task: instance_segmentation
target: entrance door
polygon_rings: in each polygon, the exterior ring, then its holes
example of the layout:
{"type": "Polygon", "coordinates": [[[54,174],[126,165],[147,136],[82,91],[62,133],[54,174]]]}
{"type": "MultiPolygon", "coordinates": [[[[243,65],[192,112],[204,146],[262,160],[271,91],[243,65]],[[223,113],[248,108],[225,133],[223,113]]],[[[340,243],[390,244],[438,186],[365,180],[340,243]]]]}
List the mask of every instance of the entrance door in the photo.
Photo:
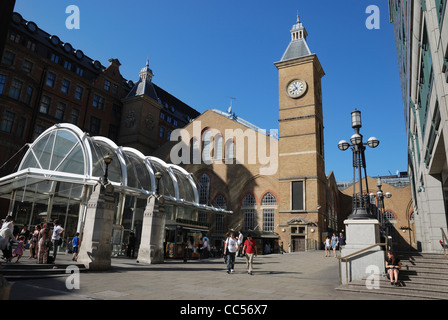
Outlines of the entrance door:
{"type": "Polygon", "coordinates": [[[297,237],[293,237],[292,240],[292,251],[294,252],[298,252],[305,251],[305,237],[303,236],[299,236],[297,237]]]}

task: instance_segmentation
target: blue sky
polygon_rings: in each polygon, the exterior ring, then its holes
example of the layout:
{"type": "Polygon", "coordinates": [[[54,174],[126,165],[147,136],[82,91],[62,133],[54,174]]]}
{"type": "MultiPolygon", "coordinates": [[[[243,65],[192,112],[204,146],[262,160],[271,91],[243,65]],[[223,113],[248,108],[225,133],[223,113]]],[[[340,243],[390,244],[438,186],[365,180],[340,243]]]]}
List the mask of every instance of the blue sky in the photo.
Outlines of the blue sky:
{"type": "Polygon", "coordinates": [[[88,1],[84,0],[17,0],[15,10],[27,20],[33,21],[42,29],[81,50],[88,56],[108,67],[110,58],[118,58],[122,64],[120,71],[125,78],[136,81],[140,70],[149,59],[155,83],[200,112],[213,108],[226,111],[233,96],[233,111],[239,116],[266,130],[278,128],[278,72],[273,63],[279,61],[290,40],[290,28],[295,24],[297,11],[308,33],[307,42],[312,52],[317,54],[326,74],[322,80],[325,145],[326,173],[333,171],[337,180],[348,180],[352,179],[351,151],[340,152],[336,145],[340,139],[348,140],[352,134],[350,112],[356,108],[362,112],[363,125],[361,132],[366,140],[373,135],[380,140],[379,148],[366,150],[367,174],[374,177],[407,170],[407,150],[403,108],[392,24],[390,24],[387,1],[369,0],[274,1],[258,0],[135,0],[131,1],[103,0],[88,1]],[[74,4],[80,9],[80,29],[66,29],[66,7],[74,4]],[[370,5],[377,5],[380,10],[380,29],[369,30],[365,24],[370,15],[365,9],[370,5]]]}

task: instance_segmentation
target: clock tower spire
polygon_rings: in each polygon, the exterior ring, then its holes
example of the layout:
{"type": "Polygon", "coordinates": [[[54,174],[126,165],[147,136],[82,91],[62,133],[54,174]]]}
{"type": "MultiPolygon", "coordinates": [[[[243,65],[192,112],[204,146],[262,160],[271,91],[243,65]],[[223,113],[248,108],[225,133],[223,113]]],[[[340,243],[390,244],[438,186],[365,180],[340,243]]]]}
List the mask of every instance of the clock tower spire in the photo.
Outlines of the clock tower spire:
{"type": "Polygon", "coordinates": [[[290,42],[279,62],[274,63],[279,73],[279,172],[279,201],[278,232],[281,236],[284,243],[291,243],[291,250],[301,250],[301,244],[314,242],[317,246],[322,242],[321,233],[326,231],[326,180],[324,156],[323,121],[321,83],[321,79],[325,74],[316,55],[311,53],[306,40],[308,34],[297,14],[296,24],[292,25],[290,42]],[[303,231],[297,235],[299,229],[303,231]]]}

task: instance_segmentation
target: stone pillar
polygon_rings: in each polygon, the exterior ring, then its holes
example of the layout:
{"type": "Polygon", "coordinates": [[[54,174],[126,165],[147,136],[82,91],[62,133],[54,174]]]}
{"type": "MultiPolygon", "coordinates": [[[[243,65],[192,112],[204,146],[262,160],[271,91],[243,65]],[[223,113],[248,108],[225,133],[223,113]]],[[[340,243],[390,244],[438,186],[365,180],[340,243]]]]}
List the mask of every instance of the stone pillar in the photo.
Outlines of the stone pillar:
{"type": "MultiPolygon", "coordinates": [[[[375,247],[349,258],[347,263],[342,259],[341,269],[342,283],[346,284],[346,268],[348,268],[348,282],[353,281],[361,280],[365,277],[372,275],[372,272],[382,274],[385,270],[385,252],[382,247],[376,245],[375,247]]],[[[342,257],[366,248],[380,242],[379,221],[376,219],[349,219],[344,221],[346,233],[347,244],[341,251],[341,255],[342,257]]]]}
{"type": "Polygon", "coordinates": [[[152,195],[148,200],[144,213],[141,240],[138,255],[137,262],[142,263],[155,264],[164,263],[164,252],[163,247],[165,232],[165,214],[163,202],[163,198],[158,199],[152,195]]]}
{"type": "Polygon", "coordinates": [[[115,205],[113,194],[113,185],[104,186],[99,184],[95,186],[87,206],[87,210],[79,253],[77,261],[85,265],[86,269],[99,271],[111,269],[111,239],[115,205]]]}

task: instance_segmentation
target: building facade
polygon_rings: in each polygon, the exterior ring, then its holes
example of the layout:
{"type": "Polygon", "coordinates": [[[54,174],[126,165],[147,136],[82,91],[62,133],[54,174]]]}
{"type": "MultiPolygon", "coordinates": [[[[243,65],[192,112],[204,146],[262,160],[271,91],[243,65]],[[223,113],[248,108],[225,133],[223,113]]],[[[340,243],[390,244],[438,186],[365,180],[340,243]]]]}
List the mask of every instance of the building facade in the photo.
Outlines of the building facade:
{"type": "Polygon", "coordinates": [[[439,242],[442,238],[442,229],[447,232],[448,169],[447,154],[448,129],[446,125],[448,114],[448,18],[446,14],[447,0],[401,1],[389,0],[390,20],[394,27],[399,69],[401,84],[408,144],[408,171],[410,176],[417,236],[420,242],[421,250],[428,252],[439,252],[440,248],[439,242]]]}

